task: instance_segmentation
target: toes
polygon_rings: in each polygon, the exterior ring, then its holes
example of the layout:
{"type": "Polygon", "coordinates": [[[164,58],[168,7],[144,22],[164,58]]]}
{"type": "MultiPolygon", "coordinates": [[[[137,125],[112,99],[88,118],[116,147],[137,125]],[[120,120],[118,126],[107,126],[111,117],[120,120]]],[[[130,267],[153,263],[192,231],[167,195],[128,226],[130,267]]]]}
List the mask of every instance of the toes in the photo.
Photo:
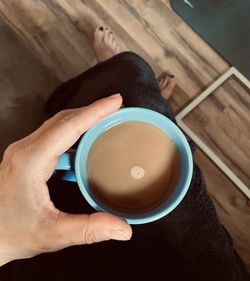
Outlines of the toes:
{"type": "Polygon", "coordinates": [[[101,26],[97,28],[94,33],[94,40],[97,41],[102,41],[102,39],[104,35],[103,30],[104,30],[102,26],[101,26]]]}
{"type": "Polygon", "coordinates": [[[163,77],[160,81],[160,86],[161,84],[160,88],[163,89],[168,85],[170,78],[169,76],[167,76],[163,77]]]}
{"type": "Polygon", "coordinates": [[[111,41],[111,45],[113,49],[116,49],[118,46],[118,44],[114,36],[112,35],[111,41]]]}
{"type": "Polygon", "coordinates": [[[160,81],[158,83],[161,90],[163,86],[164,79],[160,79],[160,81]]]}
{"type": "Polygon", "coordinates": [[[116,53],[119,53],[120,51],[120,47],[116,40],[116,38],[114,36],[112,31],[109,31],[108,39],[108,43],[116,53]]]}
{"type": "Polygon", "coordinates": [[[165,71],[165,75],[167,75],[171,77],[172,79],[174,77],[173,73],[169,71],[165,71]]]}
{"type": "MultiPolygon", "coordinates": [[[[166,73],[166,71],[162,73],[158,78],[159,87],[162,89],[163,88],[167,86],[171,79],[174,79],[174,75],[171,72],[167,71],[166,73]]],[[[172,86],[173,82],[173,80],[171,83],[172,86]]],[[[174,83],[175,85],[175,82],[174,83]]]]}
{"type": "Polygon", "coordinates": [[[158,79],[159,87],[161,91],[161,94],[167,101],[173,93],[173,90],[176,84],[173,73],[165,72],[161,74],[158,79]]]}
{"type": "Polygon", "coordinates": [[[112,31],[109,31],[108,38],[109,42],[112,44],[114,37],[112,31]]]}
{"type": "Polygon", "coordinates": [[[164,79],[163,80],[162,75],[157,78],[157,79],[159,87],[162,88],[163,83],[164,79]]]}
{"type": "Polygon", "coordinates": [[[158,81],[159,80],[166,77],[167,76],[168,76],[172,78],[174,78],[174,76],[171,72],[167,71],[165,71],[158,77],[158,81]]]}
{"type": "MultiPolygon", "coordinates": [[[[100,27],[96,29],[95,34],[95,39],[98,38],[98,41],[102,44],[99,44],[100,46],[113,55],[114,55],[120,52],[120,48],[111,30],[107,27],[101,27],[101,30],[100,27]]],[[[95,41],[96,43],[96,40],[95,41]]]]}
{"type": "Polygon", "coordinates": [[[116,50],[117,46],[118,45],[116,40],[114,36],[112,31],[109,32],[108,41],[109,45],[113,48],[112,49],[116,50]]]}
{"type": "Polygon", "coordinates": [[[165,72],[161,73],[158,77],[158,81],[159,81],[165,78],[168,74],[165,72]]]}
{"type": "Polygon", "coordinates": [[[168,84],[167,85],[167,89],[169,90],[173,90],[174,86],[175,88],[176,83],[174,78],[172,76],[169,80],[168,84]]]}
{"type": "Polygon", "coordinates": [[[117,43],[115,39],[113,37],[111,45],[114,50],[115,48],[115,51],[117,47],[117,43]]]}
{"type": "Polygon", "coordinates": [[[110,32],[108,28],[105,28],[103,32],[104,33],[103,40],[103,41],[108,42],[109,42],[109,34],[110,32]]]}
{"type": "Polygon", "coordinates": [[[120,47],[117,43],[117,45],[115,49],[117,53],[120,53],[120,47]]]}
{"type": "Polygon", "coordinates": [[[169,76],[166,76],[164,80],[164,87],[167,87],[168,84],[171,79],[169,76]]]}

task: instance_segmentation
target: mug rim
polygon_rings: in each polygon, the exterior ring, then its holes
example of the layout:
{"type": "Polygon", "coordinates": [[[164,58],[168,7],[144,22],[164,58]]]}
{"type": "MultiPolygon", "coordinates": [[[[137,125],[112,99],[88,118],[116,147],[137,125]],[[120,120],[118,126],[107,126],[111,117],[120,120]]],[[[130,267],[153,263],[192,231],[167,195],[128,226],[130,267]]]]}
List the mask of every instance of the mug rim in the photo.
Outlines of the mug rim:
{"type": "MultiPolygon", "coordinates": [[[[93,126],[83,135],[77,148],[75,162],[75,171],[78,185],[82,194],[88,203],[96,210],[110,213],[117,216],[121,217],[131,224],[142,224],[152,222],[158,220],[172,211],[178,206],[188,191],[191,182],[193,171],[193,159],[191,150],[186,138],[178,126],[168,118],[160,113],[149,109],[137,107],[129,107],[120,109],[102,119],[93,126]],[[178,182],[173,193],[160,206],[150,211],[139,214],[130,214],[121,212],[111,208],[97,198],[93,198],[89,191],[89,188],[86,169],[88,154],[92,145],[101,134],[113,126],[130,121],[140,121],[148,123],[161,129],[167,135],[166,128],[171,128],[177,134],[181,141],[184,149],[182,153],[186,153],[188,168],[186,178],[184,181],[184,186],[180,187],[180,191],[177,191],[178,182]],[[85,184],[84,182],[82,173],[80,167],[80,158],[84,157],[84,163],[85,169],[84,173],[85,177],[85,184]],[[168,207],[166,202],[170,202],[170,199],[174,193],[177,193],[176,197],[168,207]],[[136,114],[137,118],[126,120],[121,119],[123,118],[129,118],[134,114],[136,114]],[[145,116],[151,119],[150,121],[144,121],[145,116]],[[95,132],[96,137],[91,139],[95,132]],[[164,126],[159,124],[159,123],[163,122],[164,126]],[[99,131],[98,127],[102,128],[99,131]]],[[[179,156],[181,152],[178,149],[179,156]]],[[[181,177],[177,180],[180,181],[181,177]]]]}

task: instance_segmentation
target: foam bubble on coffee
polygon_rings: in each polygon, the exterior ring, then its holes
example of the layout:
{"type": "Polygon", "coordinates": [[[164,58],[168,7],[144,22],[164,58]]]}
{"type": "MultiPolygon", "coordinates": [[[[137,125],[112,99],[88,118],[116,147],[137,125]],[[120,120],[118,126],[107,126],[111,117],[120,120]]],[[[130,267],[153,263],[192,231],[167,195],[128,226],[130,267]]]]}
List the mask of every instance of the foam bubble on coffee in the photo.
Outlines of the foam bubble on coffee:
{"type": "Polygon", "coordinates": [[[137,179],[142,179],[144,177],[145,173],[145,171],[142,167],[138,166],[134,166],[133,168],[132,166],[131,173],[132,178],[137,179]]]}

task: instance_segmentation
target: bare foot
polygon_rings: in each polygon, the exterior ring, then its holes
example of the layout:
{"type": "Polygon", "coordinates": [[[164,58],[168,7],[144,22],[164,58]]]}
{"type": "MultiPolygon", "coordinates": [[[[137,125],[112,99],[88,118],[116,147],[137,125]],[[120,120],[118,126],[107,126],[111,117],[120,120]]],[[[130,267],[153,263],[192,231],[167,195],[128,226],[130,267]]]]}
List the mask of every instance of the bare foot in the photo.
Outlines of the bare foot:
{"type": "Polygon", "coordinates": [[[160,77],[158,81],[159,81],[159,85],[161,92],[162,97],[168,100],[173,93],[173,90],[175,86],[175,80],[173,75],[168,73],[165,73],[160,77]]]}
{"type": "Polygon", "coordinates": [[[94,33],[94,49],[97,59],[98,62],[102,62],[108,59],[121,52],[120,47],[114,37],[112,32],[109,28],[105,27],[105,28],[101,26],[102,27],[97,28],[94,33]]]}

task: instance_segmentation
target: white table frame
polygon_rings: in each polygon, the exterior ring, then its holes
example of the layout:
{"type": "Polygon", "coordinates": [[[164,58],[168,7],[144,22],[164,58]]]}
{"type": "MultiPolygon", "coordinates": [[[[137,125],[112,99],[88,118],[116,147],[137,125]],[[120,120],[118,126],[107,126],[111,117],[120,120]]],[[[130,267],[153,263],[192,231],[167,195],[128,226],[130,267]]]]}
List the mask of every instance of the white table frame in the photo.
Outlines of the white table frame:
{"type": "MultiPolygon", "coordinates": [[[[196,98],[176,115],[175,117],[179,126],[198,146],[222,171],[250,200],[250,187],[247,187],[219,157],[202,141],[200,137],[196,134],[184,123],[183,118],[202,102],[219,87],[232,75],[236,76],[246,87],[250,89],[250,81],[244,76],[235,68],[231,67],[211,85],[196,98]]],[[[249,173],[250,171],[250,164],[249,166],[249,173]]]]}

